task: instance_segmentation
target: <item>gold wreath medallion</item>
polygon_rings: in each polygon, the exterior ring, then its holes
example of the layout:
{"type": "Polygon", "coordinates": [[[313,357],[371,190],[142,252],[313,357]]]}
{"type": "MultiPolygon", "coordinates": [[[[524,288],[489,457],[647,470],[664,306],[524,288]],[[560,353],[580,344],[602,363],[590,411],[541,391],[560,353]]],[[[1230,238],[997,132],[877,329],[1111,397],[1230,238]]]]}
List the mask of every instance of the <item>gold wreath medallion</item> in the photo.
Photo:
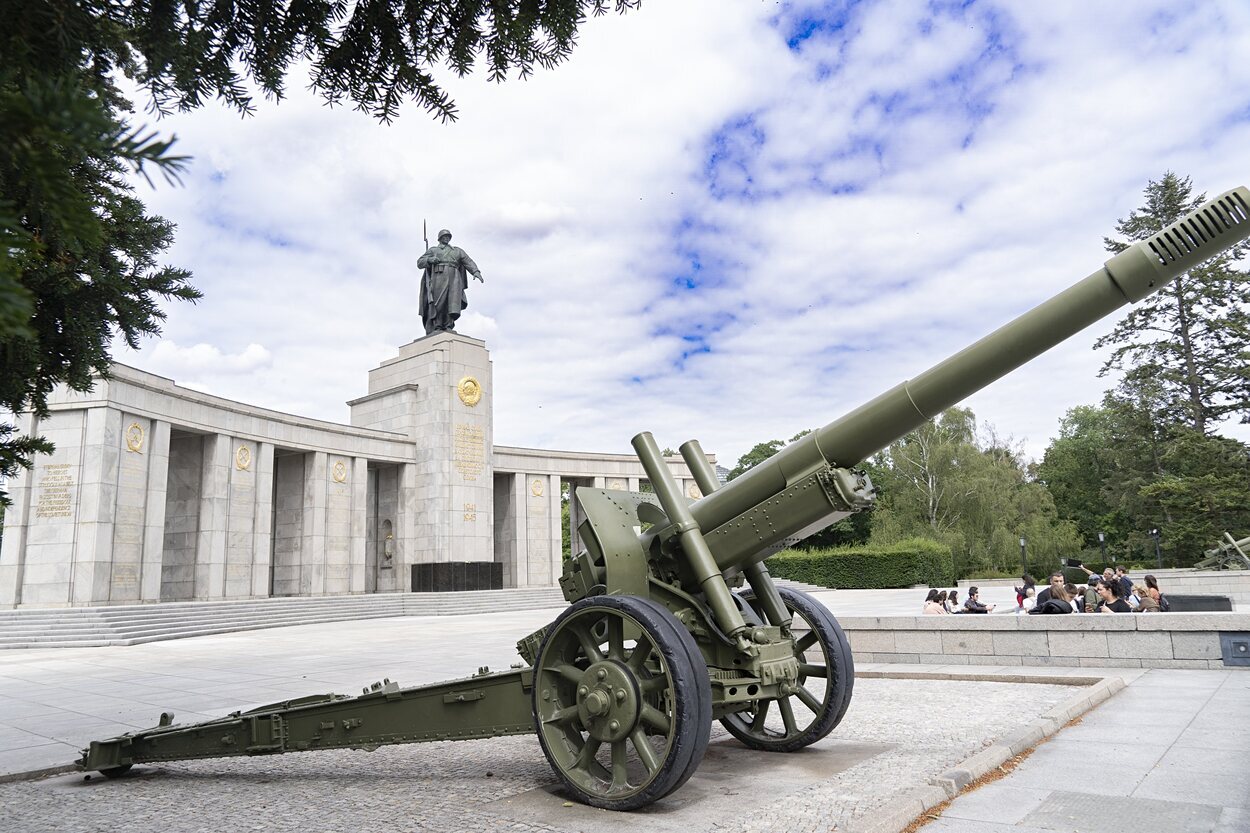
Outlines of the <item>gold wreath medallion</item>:
{"type": "Polygon", "coordinates": [[[543,495],[544,489],[542,480],[538,479],[534,479],[531,483],[530,490],[532,495],[536,497],[540,497],[543,495]]]}
{"type": "Polygon", "coordinates": [[[141,425],[135,422],[126,429],[125,436],[126,447],[133,452],[141,452],[144,440],[144,431],[141,425]]]}
{"type": "Polygon", "coordinates": [[[473,407],[477,405],[481,400],[483,391],[481,386],[477,379],[471,376],[466,376],[459,381],[457,387],[457,392],[460,399],[466,406],[473,407]]]}
{"type": "Polygon", "coordinates": [[[687,489],[687,496],[692,499],[698,499],[702,497],[701,491],[699,489],[697,483],[691,482],[687,489]]]}
{"type": "Polygon", "coordinates": [[[246,445],[242,445],[236,450],[235,458],[236,468],[239,470],[248,470],[251,464],[252,456],[250,448],[246,445]]]}
{"type": "Polygon", "coordinates": [[[623,490],[627,487],[624,481],[617,479],[609,481],[608,488],[614,490],[623,490]]]}
{"type": "Polygon", "coordinates": [[[332,470],[332,477],[335,482],[340,483],[344,483],[347,478],[347,468],[344,462],[339,460],[334,463],[332,470]]]}

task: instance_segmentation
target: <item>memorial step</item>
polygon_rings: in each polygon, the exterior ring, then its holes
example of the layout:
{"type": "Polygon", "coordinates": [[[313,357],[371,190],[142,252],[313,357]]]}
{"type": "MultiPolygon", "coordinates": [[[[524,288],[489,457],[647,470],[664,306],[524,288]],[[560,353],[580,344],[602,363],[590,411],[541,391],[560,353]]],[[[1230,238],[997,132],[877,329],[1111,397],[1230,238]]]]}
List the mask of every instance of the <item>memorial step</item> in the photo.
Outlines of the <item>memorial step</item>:
{"type": "Polygon", "coordinates": [[[564,598],[557,588],[429,593],[389,593],[352,596],[286,597],[247,600],[187,601],[103,607],[0,611],[0,648],[88,647],[129,644],[247,630],[329,622],[408,616],[468,615],[564,606],[564,598]]]}

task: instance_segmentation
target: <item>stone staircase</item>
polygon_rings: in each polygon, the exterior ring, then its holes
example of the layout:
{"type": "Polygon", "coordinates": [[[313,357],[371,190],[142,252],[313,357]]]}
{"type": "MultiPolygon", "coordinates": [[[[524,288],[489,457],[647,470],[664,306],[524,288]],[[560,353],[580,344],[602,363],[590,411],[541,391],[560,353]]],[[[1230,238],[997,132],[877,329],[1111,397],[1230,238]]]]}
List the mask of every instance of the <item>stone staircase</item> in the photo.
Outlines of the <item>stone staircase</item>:
{"type": "Polygon", "coordinates": [[[235,601],[181,602],[140,605],[0,611],[0,649],[116,646],[256,629],[353,620],[407,616],[464,615],[565,606],[565,602],[559,588],[547,588],[435,593],[390,593],[353,596],[291,597],[235,601]]]}
{"type": "MultiPolygon", "coordinates": [[[[435,593],[390,593],[350,596],[288,597],[233,601],[180,602],[140,605],[0,611],[0,649],[120,646],[230,632],[318,623],[407,616],[466,615],[546,608],[563,608],[566,603],[558,587],[435,593]]],[[[816,593],[828,589],[778,578],[777,585],[816,593]]]]}

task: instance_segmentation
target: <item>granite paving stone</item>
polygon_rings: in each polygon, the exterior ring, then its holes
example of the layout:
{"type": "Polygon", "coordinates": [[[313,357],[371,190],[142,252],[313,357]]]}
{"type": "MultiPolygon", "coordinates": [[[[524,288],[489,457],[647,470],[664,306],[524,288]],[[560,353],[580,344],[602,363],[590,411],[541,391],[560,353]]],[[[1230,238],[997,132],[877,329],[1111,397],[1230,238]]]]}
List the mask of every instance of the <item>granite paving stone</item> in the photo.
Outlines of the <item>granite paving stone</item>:
{"type": "MultiPolygon", "coordinates": [[[[620,816],[576,804],[568,808],[534,736],[387,747],[371,753],[344,750],[273,757],[182,762],[136,767],[137,776],[113,781],[71,773],[33,781],[0,784],[0,829],[36,833],[55,830],[180,833],[207,829],[277,831],[391,829],[443,831],[620,829],[620,816]]],[[[71,737],[75,744],[51,743],[37,735],[39,758],[24,757],[20,764],[47,766],[69,762],[87,741],[155,723],[160,711],[185,704],[195,711],[176,715],[179,722],[312,692],[352,693],[385,676],[406,685],[469,676],[482,664],[503,669],[516,660],[515,641],[545,622],[516,612],[477,617],[389,619],[385,623],[355,622],[238,633],[138,646],[29,653],[24,659],[0,655],[0,668],[22,668],[22,676],[42,686],[50,706],[74,706],[54,713],[65,726],[38,728],[71,737]],[[107,679],[124,684],[128,672],[140,681],[134,701],[98,694],[111,718],[101,726],[97,697],[62,685],[66,680],[107,679]]],[[[850,711],[831,737],[798,754],[776,755],[748,750],[715,724],[709,756],[688,784],[653,809],[628,817],[632,830],[788,831],[845,829],[870,821],[895,801],[1083,689],[1064,685],[922,679],[859,679],[850,711]],[[759,784],[767,784],[768,801],[752,797],[759,784]]],[[[16,692],[0,683],[0,723],[16,692]]]]}

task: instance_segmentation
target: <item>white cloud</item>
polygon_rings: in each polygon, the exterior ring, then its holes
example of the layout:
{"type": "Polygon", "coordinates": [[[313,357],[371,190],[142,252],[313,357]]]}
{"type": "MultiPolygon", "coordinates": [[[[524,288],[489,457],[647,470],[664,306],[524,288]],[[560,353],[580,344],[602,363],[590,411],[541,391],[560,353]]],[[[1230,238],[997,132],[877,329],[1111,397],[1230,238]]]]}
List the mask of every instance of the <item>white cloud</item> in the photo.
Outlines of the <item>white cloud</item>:
{"type": "Polygon", "coordinates": [[[181,347],[171,340],[162,340],[143,355],[145,363],[153,372],[188,379],[204,376],[246,374],[271,365],[273,361],[272,354],[262,344],[250,343],[237,354],[227,354],[214,345],[201,343],[188,347],[181,347]]]}
{"type": "MultiPolygon", "coordinates": [[[[293,76],[288,100],[246,120],[214,106],[164,120],[196,162],[185,189],[140,190],[152,208],[180,227],[170,262],[193,269],[203,301],[169,307],[166,338],[122,360],[245,402],[345,422],[345,401],[365,392],[365,373],[422,332],[415,301],[422,221],[450,229],[483,270],[487,284],[472,283],[461,332],[487,339],[494,362],[497,442],[516,445],[627,452],[631,435],[650,428],[664,446],[695,436],[729,463],[755,443],[821,424],[969,343],[1088,273],[1106,258],[1101,238],[1138,203],[1145,181],[1173,168],[1212,192],[1250,179],[1250,6],[1234,1],[1205,3],[1179,15],[1170,3],[985,3],[940,13],[907,1],[860,4],[838,17],[818,3],[760,6],[705,1],[649,4],[633,15],[590,20],[569,63],[524,82],[490,85],[479,76],[446,81],[463,115],[456,125],[437,124],[413,107],[389,127],[349,110],[324,108],[293,76]],[[794,50],[785,41],[817,18],[829,19],[794,50]]],[[[1097,401],[1106,385],[1090,345],[1109,320],[970,399],[979,416],[1039,454],[1067,407],[1097,401]]]]}

